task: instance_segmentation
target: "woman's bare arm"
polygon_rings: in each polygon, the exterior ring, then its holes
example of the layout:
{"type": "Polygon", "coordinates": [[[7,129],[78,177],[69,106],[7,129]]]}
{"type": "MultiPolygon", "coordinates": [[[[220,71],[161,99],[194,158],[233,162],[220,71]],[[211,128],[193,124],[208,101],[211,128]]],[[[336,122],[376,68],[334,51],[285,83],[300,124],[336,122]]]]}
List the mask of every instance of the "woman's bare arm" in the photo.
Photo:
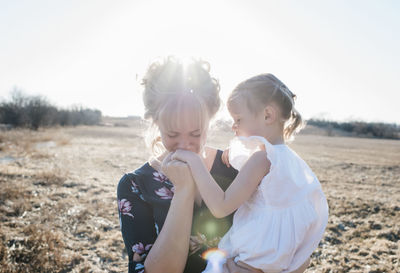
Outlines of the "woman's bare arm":
{"type": "Polygon", "coordinates": [[[145,272],[151,273],[156,272],[174,273],[179,272],[183,272],[186,262],[189,249],[189,242],[193,211],[194,195],[180,191],[182,192],[176,193],[173,198],[163,227],[145,261],[145,272]]]}
{"type": "Polygon", "coordinates": [[[163,171],[174,185],[175,191],[168,213],[163,226],[154,244],[145,261],[145,272],[150,273],[157,273],[161,272],[170,273],[176,273],[183,272],[186,263],[189,250],[189,244],[192,222],[195,191],[195,186],[188,167],[185,163],[175,161],[166,166],[163,171]]]}

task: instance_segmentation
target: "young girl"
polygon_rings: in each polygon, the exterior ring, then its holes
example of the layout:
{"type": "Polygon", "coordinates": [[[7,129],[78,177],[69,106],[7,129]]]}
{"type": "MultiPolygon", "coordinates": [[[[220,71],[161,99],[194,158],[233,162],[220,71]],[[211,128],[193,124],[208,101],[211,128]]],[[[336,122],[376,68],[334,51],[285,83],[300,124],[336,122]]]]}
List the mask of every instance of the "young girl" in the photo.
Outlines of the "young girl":
{"type": "MultiPolygon", "coordinates": [[[[234,258],[237,263],[249,268],[259,269],[264,272],[292,272],[296,270],[302,271],[307,266],[309,258],[321,239],[327,223],[328,215],[328,205],[317,177],[303,160],[285,144],[302,125],[301,117],[294,107],[294,94],[277,78],[271,74],[263,74],[251,78],[239,84],[231,94],[227,102],[229,111],[234,121],[232,128],[238,138],[232,142],[229,151],[229,163],[240,172],[225,193],[216,183],[203,164],[198,154],[184,150],[178,150],[170,156],[170,160],[179,160],[187,163],[203,199],[215,217],[223,217],[237,210],[234,216],[233,225],[220,241],[218,247],[227,253],[227,258],[234,258]]],[[[210,262],[205,272],[217,272],[210,262]]],[[[170,163],[164,162],[165,167],[170,163]]]]}

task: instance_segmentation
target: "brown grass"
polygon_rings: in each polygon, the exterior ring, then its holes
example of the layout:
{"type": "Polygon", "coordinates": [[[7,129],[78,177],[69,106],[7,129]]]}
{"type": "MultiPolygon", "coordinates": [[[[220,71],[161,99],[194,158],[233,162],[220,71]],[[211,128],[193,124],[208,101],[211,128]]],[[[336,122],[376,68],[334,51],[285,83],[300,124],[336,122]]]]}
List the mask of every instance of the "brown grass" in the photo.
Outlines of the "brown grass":
{"type": "Polygon", "coordinates": [[[48,157],[47,153],[42,150],[37,146],[46,146],[47,143],[50,146],[54,144],[60,146],[66,145],[70,142],[70,138],[65,135],[59,129],[53,128],[51,129],[35,131],[24,129],[16,129],[9,131],[0,131],[0,151],[7,152],[14,156],[31,156],[40,158],[41,156],[48,157]]]}
{"type": "MultiPolygon", "coordinates": [[[[0,132],[0,157],[12,156],[16,160],[0,164],[0,271],[9,272],[127,272],[127,259],[120,233],[115,192],[118,181],[122,174],[138,167],[148,159],[150,153],[144,149],[143,132],[144,126],[141,122],[137,127],[108,126],[49,129],[36,132],[21,130],[0,132]]],[[[312,257],[311,263],[306,272],[397,272],[400,265],[400,141],[394,141],[308,135],[300,135],[291,146],[307,161],[319,178],[328,199],[330,210],[329,222],[323,239],[312,257]]],[[[209,144],[219,148],[225,148],[232,134],[216,131],[209,134],[209,144]]],[[[111,123],[120,124],[114,118],[111,123]]]]}
{"type": "Polygon", "coordinates": [[[7,238],[6,236],[2,236],[1,247],[0,253],[3,255],[0,257],[2,272],[66,272],[72,269],[75,265],[80,263],[83,259],[77,254],[68,254],[63,250],[66,246],[62,238],[62,234],[50,230],[46,227],[39,225],[31,225],[23,229],[24,237],[22,238],[7,238]]]}
{"type": "Polygon", "coordinates": [[[34,176],[35,180],[34,184],[38,184],[43,186],[48,185],[56,185],[60,186],[64,183],[68,176],[68,172],[67,170],[63,170],[59,168],[54,168],[50,170],[40,171],[34,176]]]}

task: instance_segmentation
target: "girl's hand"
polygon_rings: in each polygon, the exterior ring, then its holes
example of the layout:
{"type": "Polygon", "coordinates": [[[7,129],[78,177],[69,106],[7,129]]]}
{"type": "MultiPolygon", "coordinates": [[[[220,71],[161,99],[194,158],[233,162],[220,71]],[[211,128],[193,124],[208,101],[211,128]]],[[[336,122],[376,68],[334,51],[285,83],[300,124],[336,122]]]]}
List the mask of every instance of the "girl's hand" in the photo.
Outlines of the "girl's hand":
{"type": "Polygon", "coordinates": [[[224,150],[222,155],[221,158],[224,164],[228,167],[230,167],[229,158],[229,148],[228,148],[224,150]]]}
{"type": "Polygon", "coordinates": [[[186,189],[190,190],[194,192],[195,188],[195,185],[189,166],[185,163],[181,161],[172,159],[172,152],[165,157],[162,163],[161,169],[163,173],[167,176],[169,180],[173,183],[175,192],[179,191],[182,189],[186,189]]]}
{"type": "Polygon", "coordinates": [[[200,159],[199,155],[193,152],[186,150],[178,149],[171,155],[171,159],[181,161],[186,163],[190,166],[193,167],[194,164],[197,159],[200,159]]]}
{"type": "Polygon", "coordinates": [[[224,266],[224,273],[263,273],[263,271],[259,269],[254,268],[247,264],[240,261],[237,262],[239,263],[235,263],[233,258],[229,258],[231,259],[227,259],[227,261],[225,265],[224,266]]]}

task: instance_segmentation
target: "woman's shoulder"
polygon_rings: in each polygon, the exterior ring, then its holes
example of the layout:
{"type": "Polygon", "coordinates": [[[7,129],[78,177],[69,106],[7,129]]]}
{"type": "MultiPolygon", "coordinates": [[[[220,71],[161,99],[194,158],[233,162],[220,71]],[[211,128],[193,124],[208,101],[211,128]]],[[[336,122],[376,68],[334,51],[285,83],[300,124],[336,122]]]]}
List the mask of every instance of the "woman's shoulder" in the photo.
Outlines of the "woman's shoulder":
{"type": "Polygon", "coordinates": [[[222,151],[213,147],[208,146],[204,146],[204,151],[206,155],[206,160],[208,164],[211,168],[210,167],[211,172],[217,163],[218,166],[219,161],[222,161],[221,155],[222,157],[222,151]]]}
{"type": "Polygon", "coordinates": [[[120,188],[126,186],[130,187],[132,183],[138,184],[139,183],[147,177],[145,176],[153,175],[154,169],[150,166],[151,165],[147,162],[143,164],[143,165],[136,169],[132,171],[123,174],[119,181],[118,188],[120,188]]]}
{"type": "Polygon", "coordinates": [[[204,146],[204,150],[207,152],[215,152],[219,150],[220,149],[217,149],[213,147],[208,146],[204,146]]]}
{"type": "Polygon", "coordinates": [[[215,160],[218,154],[219,151],[221,151],[217,149],[209,146],[205,146],[204,149],[204,151],[206,156],[206,160],[212,164],[215,160]]]}

